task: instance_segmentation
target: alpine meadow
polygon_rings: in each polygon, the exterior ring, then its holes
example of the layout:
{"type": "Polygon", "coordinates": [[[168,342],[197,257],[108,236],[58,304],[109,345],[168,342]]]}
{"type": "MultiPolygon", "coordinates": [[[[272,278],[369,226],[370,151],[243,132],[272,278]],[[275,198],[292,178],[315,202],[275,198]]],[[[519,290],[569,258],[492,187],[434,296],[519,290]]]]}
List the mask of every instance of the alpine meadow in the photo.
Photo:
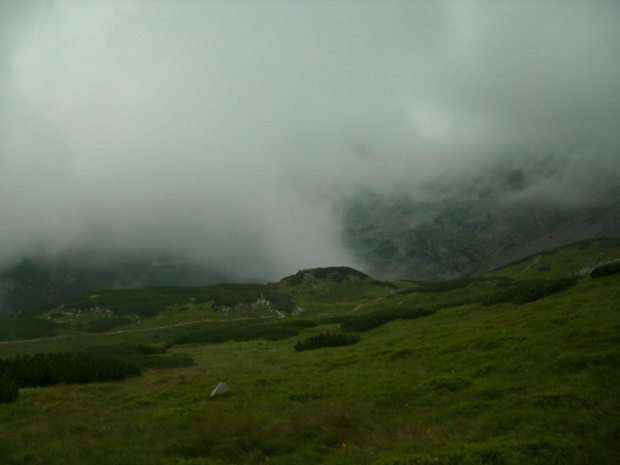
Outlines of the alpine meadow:
{"type": "Polygon", "coordinates": [[[620,447],[620,1],[367,0],[361,1],[297,0],[0,0],[0,465],[616,465],[620,447]]]}
{"type": "Polygon", "coordinates": [[[350,267],[308,269],[268,285],[224,285],[91,292],[62,302],[20,312],[11,322],[14,333],[4,330],[0,346],[3,394],[11,383],[19,393],[1,406],[0,450],[5,464],[212,464],[263,463],[382,464],[556,464],[615,463],[619,441],[620,358],[618,353],[620,294],[620,249],[618,239],[590,240],[543,254],[479,277],[440,282],[378,281],[350,267]],[[211,398],[210,393],[222,381],[229,390],[211,398]],[[26,340],[20,327],[42,328],[26,340]],[[87,359],[81,373],[77,358],[87,359]],[[48,361],[37,368],[37,359],[48,361]]]}

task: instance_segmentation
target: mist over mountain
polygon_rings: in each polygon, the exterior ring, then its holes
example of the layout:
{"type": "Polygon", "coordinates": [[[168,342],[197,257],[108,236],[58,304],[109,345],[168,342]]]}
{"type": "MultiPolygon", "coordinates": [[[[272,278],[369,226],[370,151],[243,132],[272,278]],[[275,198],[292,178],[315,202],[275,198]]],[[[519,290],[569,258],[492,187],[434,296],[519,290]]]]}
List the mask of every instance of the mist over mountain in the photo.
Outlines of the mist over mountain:
{"type": "Polygon", "coordinates": [[[517,160],[490,166],[487,170],[468,178],[438,181],[430,184],[417,193],[396,192],[380,195],[369,192],[352,197],[342,204],[345,227],[345,239],[363,262],[368,272],[383,279],[405,278],[427,280],[452,279],[473,274],[481,274],[539,252],[556,248],[588,238],[620,235],[620,189],[612,174],[595,176],[586,164],[577,169],[566,163],[567,158],[550,155],[542,158],[521,157],[517,160]]]}
{"type": "Polygon", "coordinates": [[[52,257],[38,256],[25,258],[18,264],[4,270],[0,275],[0,317],[12,313],[19,309],[32,307],[58,301],[89,291],[109,289],[130,289],[157,286],[200,286],[209,285],[225,281],[230,278],[216,269],[212,269],[155,253],[129,254],[113,256],[100,254],[95,250],[78,250],[52,257]]]}
{"type": "Polygon", "coordinates": [[[87,2],[60,1],[0,2],[0,291],[10,301],[23,283],[23,269],[40,276],[40,287],[57,289],[75,269],[84,285],[148,285],[167,276],[172,282],[271,281],[314,266],[346,265],[382,276],[404,274],[439,279],[489,266],[500,251],[519,254],[560,229],[566,238],[614,232],[620,143],[620,5],[615,2],[399,2],[223,2],[115,0],[87,2]]]}

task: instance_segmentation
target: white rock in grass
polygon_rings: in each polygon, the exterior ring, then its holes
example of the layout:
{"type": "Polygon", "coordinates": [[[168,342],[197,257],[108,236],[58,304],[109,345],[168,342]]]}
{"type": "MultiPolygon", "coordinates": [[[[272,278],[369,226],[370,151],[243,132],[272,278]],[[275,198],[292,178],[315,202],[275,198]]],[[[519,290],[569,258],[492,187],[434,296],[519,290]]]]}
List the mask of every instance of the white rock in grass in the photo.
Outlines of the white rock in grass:
{"type": "Polygon", "coordinates": [[[226,383],[222,382],[220,382],[210,395],[210,397],[213,397],[220,394],[224,393],[224,392],[228,391],[228,389],[226,383]]]}

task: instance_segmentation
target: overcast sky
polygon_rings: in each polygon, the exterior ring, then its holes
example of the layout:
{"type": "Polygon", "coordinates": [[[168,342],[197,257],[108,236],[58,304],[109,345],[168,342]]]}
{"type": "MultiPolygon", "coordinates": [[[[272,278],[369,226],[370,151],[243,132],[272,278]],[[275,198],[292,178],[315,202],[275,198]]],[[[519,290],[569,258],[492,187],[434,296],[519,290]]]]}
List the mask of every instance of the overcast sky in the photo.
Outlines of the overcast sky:
{"type": "Polygon", "coordinates": [[[576,173],[620,175],[620,3],[587,1],[337,1],[15,1],[0,1],[0,270],[28,254],[61,252],[74,248],[95,246],[101,250],[159,249],[222,268],[241,279],[278,278],[312,266],[357,265],[340,241],[340,224],[332,206],[342,196],[361,187],[383,192],[395,186],[417,187],[437,176],[456,176],[516,155],[561,154],[576,173]]]}

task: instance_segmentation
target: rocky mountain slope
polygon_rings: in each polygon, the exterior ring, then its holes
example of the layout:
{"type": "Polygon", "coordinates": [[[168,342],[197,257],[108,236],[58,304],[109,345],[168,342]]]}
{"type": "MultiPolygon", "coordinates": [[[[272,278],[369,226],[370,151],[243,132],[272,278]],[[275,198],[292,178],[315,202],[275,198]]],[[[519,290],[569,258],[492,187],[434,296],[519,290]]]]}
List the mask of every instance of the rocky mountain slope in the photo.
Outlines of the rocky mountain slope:
{"type": "Polygon", "coordinates": [[[541,251],[555,248],[589,238],[620,235],[620,202],[616,201],[585,208],[555,208],[533,204],[498,205],[488,202],[456,201],[435,205],[418,204],[400,200],[392,203],[362,201],[349,209],[346,215],[345,237],[350,246],[366,264],[366,269],[371,275],[384,279],[402,278],[439,280],[468,275],[478,275],[541,251]]]}
{"type": "Polygon", "coordinates": [[[571,176],[563,175],[561,167],[548,168],[556,161],[551,159],[519,166],[502,165],[471,178],[467,183],[462,181],[431,184],[414,193],[401,192],[389,194],[366,193],[349,198],[342,208],[344,240],[366,265],[365,271],[381,280],[402,278],[436,280],[451,279],[468,275],[478,275],[541,251],[556,248],[585,239],[620,235],[620,190],[609,180],[603,182],[598,177],[596,186],[575,183],[571,188],[571,176]],[[572,188],[578,192],[571,198],[572,188]]]}

